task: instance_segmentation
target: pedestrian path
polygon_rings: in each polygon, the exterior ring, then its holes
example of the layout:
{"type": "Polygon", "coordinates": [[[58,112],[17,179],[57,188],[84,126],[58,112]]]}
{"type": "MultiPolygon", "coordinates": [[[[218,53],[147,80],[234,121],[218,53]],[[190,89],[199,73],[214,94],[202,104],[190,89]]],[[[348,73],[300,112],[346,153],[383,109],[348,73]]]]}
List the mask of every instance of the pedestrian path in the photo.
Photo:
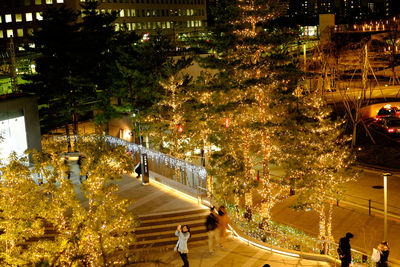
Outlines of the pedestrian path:
{"type": "MultiPolygon", "coordinates": [[[[300,258],[286,256],[256,248],[229,235],[223,248],[218,248],[213,256],[208,253],[207,240],[193,242],[191,243],[189,238],[189,256],[190,266],[194,267],[223,266],[262,266],[267,263],[274,267],[293,266],[330,266],[329,263],[298,259],[300,258]]],[[[134,177],[129,175],[123,175],[123,179],[119,182],[120,188],[120,195],[127,198],[137,201],[132,207],[132,211],[139,216],[148,216],[155,214],[184,211],[196,209],[208,210],[204,207],[201,207],[195,199],[186,196],[164,186],[157,184],[152,180],[149,185],[142,185],[141,182],[134,177]]],[[[182,266],[181,260],[178,254],[172,250],[175,245],[169,245],[161,249],[157,248],[147,251],[140,251],[140,254],[144,255],[148,262],[141,264],[136,264],[133,266],[182,266]],[[155,260],[158,263],[150,263],[155,260]]],[[[180,220],[176,220],[176,225],[180,224],[180,220]]],[[[175,232],[171,229],[171,233],[175,232]]]]}

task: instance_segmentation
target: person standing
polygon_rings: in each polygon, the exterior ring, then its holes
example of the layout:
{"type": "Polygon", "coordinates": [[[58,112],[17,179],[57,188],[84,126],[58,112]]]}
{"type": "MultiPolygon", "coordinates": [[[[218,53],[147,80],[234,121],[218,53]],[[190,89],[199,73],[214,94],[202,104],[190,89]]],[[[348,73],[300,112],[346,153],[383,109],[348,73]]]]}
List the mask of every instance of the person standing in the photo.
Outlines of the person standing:
{"type": "Polygon", "coordinates": [[[386,267],[389,265],[387,264],[389,253],[389,247],[387,242],[386,241],[382,241],[378,246],[378,248],[377,248],[380,253],[380,259],[376,264],[377,267],[386,267]]]}
{"type": "Polygon", "coordinates": [[[355,236],[351,233],[346,233],[346,236],[340,239],[339,245],[338,252],[341,262],[341,266],[344,267],[349,267],[350,264],[352,259],[351,256],[351,250],[350,239],[354,237],[355,236]]]}
{"type": "Polygon", "coordinates": [[[216,236],[218,236],[219,246],[222,247],[223,247],[223,243],[225,239],[226,230],[228,225],[230,221],[226,210],[224,206],[220,206],[219,210],[218,211],[218,223],[219,235],[216,236]]]}
{"type": "Polygon", "coordinates": [[[179,225],[178,224],[176,232],[175,230],[175,235],[178,236],[178,241],[176,245],[174,250],[178,252],[184,264],[183,267],[189,267],[189,263],[187,257],[188,249],[187,242],[190,236],[190,230],[189,226],[185,225],[183,227],[179,225]]]}
{"type": "Polygon", "coordinates": [[[216,236],[216,230],[218,225],[217,222],[217,218],[214,213],[214,207],[211,207],[210,210],[210,214],[207,216],[206,221],[206,228],[208,236],[208,240],[209,252],[212,256],[214,253],[214,248],[216,236]]]}

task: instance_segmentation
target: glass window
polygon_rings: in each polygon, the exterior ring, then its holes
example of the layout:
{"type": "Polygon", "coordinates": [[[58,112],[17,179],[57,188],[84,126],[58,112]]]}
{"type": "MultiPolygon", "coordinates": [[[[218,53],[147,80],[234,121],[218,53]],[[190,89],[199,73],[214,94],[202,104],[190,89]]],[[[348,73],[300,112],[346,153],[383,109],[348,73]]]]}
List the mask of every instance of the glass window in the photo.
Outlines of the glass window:
{"type": "Polygon", "coordinates": [[[19,37],[23,37],[23,29],[17,29],[17,36],[19,37]]]}
{"type": "Polygon", "coordinates": [[[42,1],[40,0],[35,0],[35,4],[38,5],[42,4],[42,1]]]}
{"type": "Polygon", "coordinates": [[[24,3],[25,6],[29,6],[31,3],[31,1],[29,0],[25,0],[24,3]]]}
{"type": "Polygon", "coordinates": [[[168,20],[166,23],[167,25],[168,30],[171,26],[170,22],[168,20]]]}
{"type": "Polygon", "coordinates": [[[64,0],[58,0],[55,2],[60,3],[64,3],[64,0]]]}
{"type": "Polygon", "coordinates": [[[0,14],[0,23],[2,23],[2,16],[0,14]]]}
{"type": "Polygon", "coordinates": [[[12,15],[10,14],[6,14],[5,17],[5,22],[8,23],[12,22],[12,15]]]}
{"type": "Polygon", "coordinates": [[[46,4],[53,4],[53,0],[46,0],[46,4]]]}
{"type": "Polygon", "coordinates": [[[40,20],[44,20],[43,19],[41,12],[36,12],[36,19],[40,21],[40,20]]]}
{"type": "Polygon", "coordinates": [[[3,32],[4,31],[0,30],[0,38],[4,38],[3,32]]]}
{"type": "Polygon", "coordinates": [[[119,31],[120,27],[121,26],[117,23],[115,23],[115,31],[119,31]]]}
{"type": "Polygon", "coordinates": [[[125,12],[127,17],[130,17],[131,16],[130,11],[130,9],[127,9],[125,12]]]}
{"type": "Polygon", "coordinates": [[[127,23],[127,27],[128,31],[131,31],[131,24],[129,23],[127,23]]]}
{"type": "Polygon", "coordinates": [[[14,36],[13,31],[12,29],[8,29],[7,32],[7,37],[9,38],[14,36]]]}
{"type": "Polygon", "coordinates": [[[34,31],[34,29],[32,28],[28,28],[27,31],[27,35],[32,35],[34,31]]]}
{"type": "Polygon", "coordinates": [[[119,15],[120,17],[124,17],[125,16],[123,8],[121,11],[120,9],[119,15]]]}
{"type": "Polygon", "coordinates": [[[28,21],[32,21],[33,19],[32,13],[26,13],[25,16],[25,20],[28,21]]]}
{"type": "Polygon", "coordinates": [[[22,22],[22,14],[15,14],[16,23],[17,22],[22,22]]]}

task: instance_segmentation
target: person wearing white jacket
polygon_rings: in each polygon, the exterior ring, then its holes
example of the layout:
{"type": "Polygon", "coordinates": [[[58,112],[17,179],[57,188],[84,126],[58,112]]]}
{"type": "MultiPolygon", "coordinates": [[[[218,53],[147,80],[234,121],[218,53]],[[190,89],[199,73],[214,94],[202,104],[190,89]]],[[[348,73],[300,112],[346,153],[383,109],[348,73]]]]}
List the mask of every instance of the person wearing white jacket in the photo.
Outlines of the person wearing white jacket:
{"type": "Polygon", "coordinates": [[[178,241],[175,247],[175,251],[178,251],[182,260],[184,264],[183,267],[189,267],[189,263],[187,257],[188,249],[187,242],[190,236],[190,230],[189,226],[185,225],[183,227],[179,225],[178,224],[176,232],[175,230],[175,235],[178,236],[178,241]]]}

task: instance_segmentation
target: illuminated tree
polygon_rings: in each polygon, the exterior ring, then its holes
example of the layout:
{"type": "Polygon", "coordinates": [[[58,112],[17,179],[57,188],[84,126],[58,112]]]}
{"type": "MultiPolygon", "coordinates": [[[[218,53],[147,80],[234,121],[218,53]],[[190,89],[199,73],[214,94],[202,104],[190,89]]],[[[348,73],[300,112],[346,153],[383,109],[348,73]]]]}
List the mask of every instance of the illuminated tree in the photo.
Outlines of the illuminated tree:
{"type": "Polygon", "coordinates": [[[251,169],[255,166],[261,164],[262,168],[262,187],[260,191],[262,198],[261,211],[265,220],[270,220],[270,210],[277,200],[280,192],[280,181],[271,182],[269,171],[269,165],[275,143],[275,133],[287,116],[289,104],[292,97],[292,89],[297,82],[298,74],[297,65],[293,61],[288,51],[288,44],[296,37],[296,31],[279,26],[276,19],[286,11],[286,2],[265,0],[257,1],[239,0],[241,1],[224,1],[216,3],[216,25],[211,34],[209,41],[204,42],[204,46],[211,50],[212,54],[201,61],[203,65],[212,68],[217,68],[220,72],[219,78],[225,80],[225,87],[221,91],[227,100],[221,104],[228,107],[225,116],[230,119],[236,130],[232,138],[237,138],[237,146],[233,149],[243,154],[231,153],[237,163],[241,157],[244,163],[241,167],[243,176],[233,180],[243,185],[247,179],[251,181],[251,169]]]}
{"type": "Polygon", "coordinates": [[[348,145],[351,138],[347,138],[343,134],[343,127],[344,121],[333,117],[331,109],[324,101],[319,91],[311,92],[302,92],[299,96],[298,108],[297,112],[293,112],[293,118],[282,133],[283,138],[280,140],[283,142],[280,146],[280,163],[283,167],[286,173],[287,181],[292,181],[291,185],[295,190],[297,197],[297,202],[296,207],[298,208],[315,210],[319,215],[320,220],[319,227],[319,235],[320,239],[329,240],[333,240],[331,228],[332,228],[332,217],[333,203],[343,195],[344,183],[356,178],[358,173],[351,168],[355,159],[353,154],[348,145]]]}
{"type": "Polygon", "coordinates": [[[161,100],[153,106],[153,110],[148,115],[145,120],[145,122],[149,127],[149,131],[152,141],[162,149],[166,153],[179,158],[184,158],[184,155],[188,150],[189,145],[187,140],[187,118],[185,114],[187,110],[187,104],[189,99],[188,92],[191,79],[188,75],[180,73],[179,71],[190,64],[190,59],[188,60],[184,58],[175,63],[171,61],[165,65],[167,75],[165,79],[161,80],[159,84],[163,87],[163,92],[161,100]]]}
{"type": "Polygon", "coordinates": [[[102,136],[92,140],[78,142],[78,147],[85,157],[82,163],[82,171],[87,177],[81,187],[83,195],[77,194],[75,186],[67,177],[66,173],[68,168],[60,156],[60,143],[52,143],[45,148],[45,153],[34,153],[32,157],[35,163],[32,173],[41,175],[43,182],[38,185],[32,178],[30,170],[19,160],[14,157],[7,166],[2,169],[3,176],[5,180],[1,188],[1,208],[3,212],[2,228],[5,232],[0,236],[1,248],[1,261],[5,264],[18,265],[45,263],[51,266],[76,265],[95,266],[118,266],[126,264],[134,257],[128,247],[134,243],[134,230],[137,222],[128,208],[132,203],[127,200],[119,198],[117,194],[118,188],[113,181],[120,179],[121,173],[132,170],[133,166],[131,156],[127,155],[123,147],[112,148],[106,145],[102,136]],[[46,229],[53,229],[55,233],[54,239],[43,238],[46,229]]]}

